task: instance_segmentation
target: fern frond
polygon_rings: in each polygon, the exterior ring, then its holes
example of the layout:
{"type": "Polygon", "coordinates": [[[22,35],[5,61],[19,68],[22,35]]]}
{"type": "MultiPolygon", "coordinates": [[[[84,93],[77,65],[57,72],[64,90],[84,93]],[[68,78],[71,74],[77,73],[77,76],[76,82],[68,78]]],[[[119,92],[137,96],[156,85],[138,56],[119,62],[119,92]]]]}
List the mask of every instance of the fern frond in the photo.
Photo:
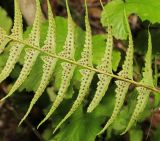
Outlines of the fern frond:
{"type": "MultiPolygon", "coordinates": [[[[121,71],[117,74],[112,74],[112,56],[113,44],[112,29],[110,25],[108,27],[108,32],[106,48],[104,55],[100,64],[95,69],[92,63],[92,37],[91,30],[88,18],[88,11],[86,3],[86,0],[85,0],[86,10],[85,23],[86,27],[86,31],[84,48],[82,52],[80,61],[74,61],[75,52],[74,37],[75,25],[72,19],[69,8],[67,0],[66,0],[66,4],[68,16],[68,31],[65,43],[64,42],[63,50],[58,56],[56,53],[56,46],[55,23],[49,0],[47,0],[48,8],[48,13],[49,23],[47,35],[46,39],[42,48],[39,47],[40,37],[41,11],[40,4],[39,0],[36,0],[36,13],[34,23],[31,32],[27,41],[22,38],[23,33],[22,20],[22,16],[19,7],[18,0],[14,0],[15,4],[15,10],[14,25],[11,31],[11,35],[7,35],[5,31],[0,27],[0,52],[2,52],[9,41],[13,41],[12,44],[7,62],[0,75],[0,82],[7,78],[17,62],[21,52],[24,47],[27,46],[24,64],[19,76],[15,83],[11,89],[8,95],[1,100],[3,100],[8,97],[12,95],[20,86],[26,79],[30,72],[37,59],[38,55],[42,52],[43,68],[42,66],[43,72],[39,86],[35,93],[35,94],[26,113],[22,119],[19,125],[23,122],[30,112],[32,108],[44,91],[48,84],[53,72],[58,59],[59,59],[64,63],[61,63],[62,67],[62,72],[60,88],[56,98],[52,105],[51,109],[46,116],[41,122],[38,127],[48,119],[54,112],[63,100],[70,84],[76,66],[83,67],[80,69],[81,75],[82,73],[81,83],[78,95],[71,108],[67,114],[57,126],[54,131],[55,132],[75,111],[82,102],[89,89],[92,80],[95,73],[99,73],[98,74],[99,81],[97,85],[97,89],[93,98],[87,110],[87,112],[93,111],[99,103],[105,94],[108,88],[108,86],[112,78],[116,78],[115,82],[117,86],[116,90],[116,100],[114,109],[112,114],[110,118],[105,126],[99,134],[106,130],[115,120],[124,102],[126,94],[129,88],[130,84],[134,84],[138,92],[137,103],[134,110],[128,125],[126,129],[123,133],[127,132],[135,122],[143,111],[145,107],[149,97],[151,91],[159,92],[159,90],[153,86],[153,82],[151,64],[152,47],[151,42],[151,36],[149,32],[148,45],[148,50],[145,59],[145,66],[143,74],[143,79],[139,82],[137,82],[132,79],[133,75],[133,43],[132,36],[125,12],[125,17],[129,34],[129,46],[127,50],[126,57],[121,71]]],[[[102,6],[103,9],[103,3],[102,6]]]]}
{"type": "MultiPolygon", "coordinates": [[[[21,120],[19,124],[20,125],[26,118],[30,112],[32,108],[35,104],[44,91],[47,86],[47,84],[48,84],[51,77],[53,73],[57,60],[58,59],[47,56],[42,56],[42,59],[44,63],[43,66],[43,73],[40,84],[33,98],[27,111],[25,115],[21,120]]],[[[48,14],[49,24],[47,36],[45,43],[45,45],[41,48],[45,51],[55,53],[56,42],[55,33],[55,23],[52,12],[50,4],[48,0],[47,0],[48,8],[48,14]]]]}
{"type": "MultiPolygon", "coordinates": [[[[149,98],[149,96],[150,92],[152,91],[142,87],[137,87],[136,89],[137,89],[139,95],[138,95],[137,99],[137,103],[133,113],[127,127],[123,133],[122,134],[126,133],[132,126],[137,120],[139,116],[144,110],[144,108],[145,108],[149,98]]],[[[152,69],[151,64],[152,66],[152,45],[151,36],[149,32],[148,33],[148,49],[145,59],[145,65],[143,75],[143,80],[142,78],[141,83],[151,86],[153,86],[153,82],[152,69]]]]}
{"type": "MultiPolygon", "coordinates": [[[[99,80],[99,81],[97,85],[97,89],[95,93],[95,97],[94,95],[93,99],[90,104],[87,110],[87,112],[92,112],[96,107],[99,103],[105,94],[106,90],[107,92],[108,86],[112,77],[104,75],[105,74],[98,74],[99,80]]],[[[112,73],[112,55],[113,43],[112,30],[110,26],[108,26],[108,35],[107,40],[105,53],[102,59],[101,63],[97,68],[103,71],[110,73],[112,73]]]]}
{"type": "MultiPolygon", "coordinates": [[[[23,67],[18,78],[8,94],[1,100],[3,100],[7,98],[13,94],[25,80],[29,74],[36,60],[39,53],[39,51],[32,49],[26,49],[26,53],[25,60],[23,67]]],[[[37,46],[39,46],[40,36],[40,30],[41,16],[42,12],[41,14],[41,9],[39,0],[36,0],[36,12],[35,19],[32,30],[29,36],[29,41],[28,39],[29,44],[37,46]]]]}
{"type": "MultiPolygon", "coordinates": [[[[0,83],[7,78],[10,74],[14,67],[17,62],[21,52],[24,46],[23,44],[15,43],[13,43],[13,45],[10,50],[9,56],[5,66],[0,74],[0,83]]],[[[16,39],[22,39],[23,31],[22,19],[22,15],[20,10],[18,1],[16,0],[14,0],[15,9],[14,24],[13,29],[12,27],[12,32],[11,36],[15,38],[16,39]]],[[[3,33],[1,38],[0,41],[1,50],[2,52],[5,46],[10,40],[2,36],[6,34],[5,31],[3,31],[0,27],[0,32],[2,32],[3,33]]]]}
{"type": "MultiPolygon", "coordinates": [[[[77,109],[84,99],[84,98],[88,91],[90,85],[93,78],[93,76],[95,73],[96,72],[92,71],[86,69],[82,69],[81,71],[80,69],[81,75],[82,73],[81,83],[78,96],[71,108],[67,114],[56,127],[53,133],[56,132],[59,127],[74,113],[77,109]]],[[[91,28],[89,22],[88,15],[88,11],[87,7],[86,0],[85,1],[86,12],[85,21],[86,30],[85,41],[84,48],[81,54],[81,60],[79,62],[84,65],[90,66],[94,66],[92,64],[92,37],[91,28]]]]}
{"type": "MultiPolygon", "coordinates": [[[[110,118],[104,127],[98,134],[101,134],[102,133],[113,123],[117,116],[120,111],[120,110],[123,105],[125,98],[125,96],[127,92],[130,85],[130,83],[119,80],[118,80],[114,83],[116,83],[117,87],[115,91],[116,93],[116,97],[115,95],[116,99],[115,106],[112,114],[110,118]]],[[[126,56],[124,63],[122,67],[122,69],[118,74],[119,76],[130,79],[132,80],[133,74],[133,52],[134,54],[133,43],[132,34],[129,26],[128,19],[125,15],[125,17],[127,25],[128,33],[129,31],[129,46],[127,51],[126,56]]],[[[125,14],[126,16],[126,13],[125,14]]]]}
{"type": "MultiPolygon", "coordinates": [[[[75,69],[75,65],[68,63],[63,62],[62,65],[63,71],[62,69],[62,74],[60,88],[56,97],[55,101],[54,101],[52,106],[45,118],[42,120],[38,126],[38,127],[46,121],[54,112],[63,100],[63,99],[68,88],[73,75],[75,69]]],[[[68,4],[68,1],[66,0],[66,4],[68,17],[68,32],[65,43],[63,47],[64,50],[62,51],[61,56],[65,57],[66,58],[74,60],[75,49],[74,42],[74,23],[71,16],[68,4]]]]}
{"type": "Polygon", "coordinates": [[[96,68],[87,66],[81,64],[77,61],[70,59],[65,58],[59,55],[54,54],[49,52],[47,52],[36,46],[34,46],[22,40],[19,40],[12,37],[6,35],[6,37],[16,42],[21,43],[25,45],[27,45],[27,47],[38,51],[53,58],[56,58],[62,61],[67,62],[72,64],[83,68],[86,69],[93,71],[97,73],[103,74],[109,76],[110,76],[118,80],[122,80],[122,81],[130,83],[134,85],[135,86],[139,87],[143,87],[154,92],[159,93],[160,93],[160,89],[153,86],[153,87],[143,84],[139,82],[137,82],[133,80],[119,76],[119,75],[102,71],[96,68]]]}

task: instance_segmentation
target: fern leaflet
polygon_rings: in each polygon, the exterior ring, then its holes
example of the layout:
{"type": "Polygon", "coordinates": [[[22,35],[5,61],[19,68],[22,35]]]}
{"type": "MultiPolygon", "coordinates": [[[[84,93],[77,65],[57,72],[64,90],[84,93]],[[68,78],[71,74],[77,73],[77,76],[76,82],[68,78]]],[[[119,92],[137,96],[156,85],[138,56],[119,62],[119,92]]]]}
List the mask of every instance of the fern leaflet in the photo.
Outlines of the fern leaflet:
{"type": "MultiPolygon", "coordinates": [[[[8,95],[5,96],[2,100],[6,99],[7,98],[13,94],[19,87],[22,84],[29,74],[36,60],[39,53],[37,50],[30,49],[26,49],[26,53],[25,60],[23,67],[18,78],[8,94],[8,95]]],[[[36,0],[36,14],[35,19],[31,33],[29,36],[29,40],[28,42],[33,45],[38,46],[39,46],[40,34],[40,25],[41,21],[40,23],[41,17],[41,9],[39,0],[36,0]]]]}
{"type": "MultiPolygon", "coordinates": [[[[146,105],[148,101],[150,92],[152,91],[142,87],[138,87],[136,88],[139,94],[137,98],[137,103],[133,113],[129,122],[128,125],[125,130],[122,134],[126,133],[128,131],[138,118],[141,113],[143,112],[146,105]]],[[[148,49],[145,59],[145,65],[143,75],[143,80],[142,78],[141,83],[143,83],[150,86],[153,86],[152,68],[151,66],[152,64],[152,45],[151,36],[149,32],[148,33],[148,49]]]]}
{"type": "Polygon", "coordinates": [[[10,40],[11,39],[6,38],[5,35],[7,35],[6,31],[2,28],[0,26],[0,55],[2,53],[5,47],[10,40]]]}
{"type": "Polygon", "coordinates": [[[23,24],[22,19],[22,15],[20,9],[18,0],[14,0],[15,13],[14,20],[14,25],[12,29],[11,30],[12,34],[10,35],[17,39],[22,39],[23,31],[23,27],[22,22],[23,24]]]}
{"type": "MultiPolygon", "coordinates": [[[[14,24],[12,29],[11,30],[11,36],[15,38],[16,39],[22,39],[23,31],[22,19],[22,15],[19,7],[19,3],[18,0],[14,0],[15,13],[14,20],[14,24]]],[[[8,42],[9,44],[10,39],[7,38],[3,35],[7,35],[5,29],[4,31],[1,27],[0,29],[0,35],[2,35],[0,38],[0,53],[2,53],[4,49],[4,48],[7,44],[8,42]]],[[[15,60],[14,58],[13,60],[15,60]]]]}
{"type": "MultiPolygon", "coordinates": [[[[7,78],[10,74],[16,63],[17,62],[21,52],[24,46],[23,44],[15,43],[13,43],[12,47],[11,47],[8,59],[5,66],[0,74],[0,83],[7,78]]],[[[15,9],[14,24],[13,29],[12,27],[12,32],[11,36],[17,39],[22,39],[23,32],[22,17],[21,12],[19,6],[19,4],[17,0],[14,0],[15,9]]],[[[0,40],[0,42],[3,41],[1,45],[1,47],[5,45],[10,41],[9,39],[5,38],[2,36],[0,40]]],[[[0,32],[4,32],[3,35],[5,35],[6,34],[4,30],[1,31],[1,27],[0,30],[0,32]]]]}
{"type": "MultiPolygon", "coordinates": [[[[58,59],[47,56],[42,56],[42,59],[44,63],[43,66],[43,73],[40,84],[31,102],[27,112],[23,118],[22,119],[19,125],[23,122],[30,112],[32,108],[36,102],[42,94],[44,91],[53,73],[57,60],[58,59]]],[[[45,43],[45,45],[41,48],[45,51],[55,53],[55,47],[56,43],[55,34],[55,23],[52,12],[50,4],[48,0],[47,0],[48,8],[48,14],[49,24],[47,37],[45,43]]]]}
{"type": "MultiPolygon", "coordinates": [[[[78,96],[71,108],[69,112],[67,114],[62,120],[56,127],[54,131],[55,133],[57,129],[70,117],[82,102],[84,98],[87,93],[95,72],[85,69],[83,69],[81,70],[80,71],[82,75],[80,88],[78,96]]],[[[88,15],[88,11],[87,7],[86,0],[85,1],[86,12],[85,21],[86,29],[85,42],[83,51],[81,55],[81,60],[79,61],[81,64],[89,66],[93,66],[92,63],[92,37],[91,28],[89,22],[88,15]]]]}
{"type": "MultiPolygon", "coordinates": [[[[94,97],[89,106],[87,110],[87,112],[92,112],[96,107],[99,103],[103,97],[105,93],[108,88],[108,86],[112,77],[104,75],[105,74],[98,74],[99,80],[99,81],[97,85],[97,89],[94,97]]],[[[104,56],[102,59],[102,63],[98,66],[98,70],[99,69],[106,72],[111,73],[112,73],[112,58],[111,60],[112,56],[113,42],[112,34],[112,30],[110,26],[108,26],[108,31],[107,44],[104,56]]]]}
{"type": "MultiPolygon", "coordinates": [[[[117,116],[120,111],[120,110],[123,105],[125,98],[125,96],[127,92],[130,85],[130,83],[119,80],[118,80],[114,83],[116,83],[117,87],[115,91],[116,93],[116,100],[114,109],[112,114],[110,118],[104,127],[98,134],[100,134],[104,132],[108,127],[109,126],[113,123],[117,116]]],[[[123,77],[125,78],[132,79],[133,75],[133,51],[134,53],[133,48],[133,43],[132,34],[129,26],[128,19],[125,13],[126,24],[127,22],[127,27],[129,34],[129,46],[127,51],[125,60],[121,70],[118,75],[123,77]]]]}
{"type": "MultiPolygon", "coordinates": [[[[14,24],[12,29],[11,30],[11,34],[12,32],[11,36],[17,39],[22,39],[23,32],[22,21],[22,16],[19,6],[18,0],[14,0],[15,13],[14,20],[14,24]]],[[[1,27],[0,29],[0,36],[1,34],[0,41],[0,53],[2,53],[4,49],[4,48],[7,44],[8,42],[9,44],[10,39],[7,38],[3,35],[7,35],[5,29],[4,31],[1,27]]]]}
{"type": "MultiPolygon", "coordinates": [[[[42,124],[52,115],[59,105],[62,102],[66,92],[70,84],[71,79],[73,75],[75,69],[75,65],[68,63],[64,63],[63,61],[62,66],[63,70],[62,71],[62,76],[61,81],[60,88],[56,97],[55,101],[54,101],[52,106],[45,118],[44,118],[38,126],[38,127],[42,124]]],[[[74,44],[74,23],[71,16],[68,4],[68,1],[66,0],[66,4],[68,17],[68,32],[64,46],[64,50],[62,51],[61,56],[65,57],[66,58],[74,60],[75,49],[74,44]]]]}

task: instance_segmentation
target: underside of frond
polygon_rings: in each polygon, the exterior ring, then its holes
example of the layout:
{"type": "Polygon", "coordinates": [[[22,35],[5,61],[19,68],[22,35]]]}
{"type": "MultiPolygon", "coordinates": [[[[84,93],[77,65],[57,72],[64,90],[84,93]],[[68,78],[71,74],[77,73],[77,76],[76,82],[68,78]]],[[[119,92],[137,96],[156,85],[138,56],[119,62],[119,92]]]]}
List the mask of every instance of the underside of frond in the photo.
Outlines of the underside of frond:
{"type": "Polygon", "coordinates": [[[126,95],[128,91],[130,84],[135,84],[137,92],[138,92],[137,103],[134,110],[128,125],[124,133],[128,131],[131,127],[138,119],[139,115],[143,112],[149,97],[150,91],[159,91],[153,86],[152,67],[151,69],[152,61],[152,45],[151,36],[149,32],[148,45],[148,50],[146,54],[145,61],[145,65],[143,75],[143,79],[139,82],[133,81],[133,57],[134,51],[132,35],[128,21],[125,10],[124,13],[125,17],[124,17],[127,27],[129,40],[128,47],[122,69],[118,74],[113,74],[112,69],[113,41],[112,30],[112,26],[108,24],[108,31],[105,51],[103,56],[100,62],[96,68],[94,68],[92,52],[92,33],[89,21],[87,5],[85,0],[85,8],[86,13],[85,18],[85,27],[86,27],[84,47],[81,54],[81,58],[77,61],[75,59],[75,54],[76,50],[75,45],[75,24],[72,18],[68,4],[68,0],[66,0],[66,4],[68,19],[68,23],[67,34],[66,39],[64,43],[62,52],[60,52],[57,56],[56,51],[56,26],[51,7],[49,0],[47,0],[48,10],[48,29],[46,38],[43,46],[40,49],[40,26],[42,21],[41,18],[42,14],[39,0],[36,0],[36,13],[35,18],[31,32],[28,38],[24,42],[23,35],[22,15],[19,8],[19,4],[18,0],[14,0],[15,8],[14,24],[11,31],[11,35],[7,35],[4,29],[0,28],[0,53],[2,53],[7,44],[10,43],[11,47],[8,58],[4,67],[0,73],[0,83],[8,77],[13,69],[19,58],[21,53],[24,48],[26,53],[24,59],[24,63],[21,71],[18,78],[12,87],[7,95],[1,101],[12,95],[22,84],[26,80],[39,56],[43,62],[43,66],[42,68],[43,72],[39,86],[35,92],[34,96],[26,113],[22,119],[20,125],[25,119],[28,115],[33,107],[45,90],[51,78],[58,60],[61,60],[61,81],[60,86],[55,99],[52,104],[51,108],[44,119],[40,123],[38,127],[46,121],[55,111],[62,102],[69,87],[72,80],[73,76],[76,66],[80,66],[79,70],[81,74],[80,86],[79,90],[78,95],[71,108],[67,114],[57,126],[54,131],[55,132],[77,109],[82,103],[89,90],[94,75],[98,75],[98,81],[96,90],[94,95],[87,109],[87,112],[91,112],[98,106],[105,94],[107,94],[108,87],[112,78],[115,78],[116,87],[115,106],[112,114],[110,118],[104,127],[99,133],[100,134],[104,132],[115,120],[121,109],[125,100],[126,95]]]}

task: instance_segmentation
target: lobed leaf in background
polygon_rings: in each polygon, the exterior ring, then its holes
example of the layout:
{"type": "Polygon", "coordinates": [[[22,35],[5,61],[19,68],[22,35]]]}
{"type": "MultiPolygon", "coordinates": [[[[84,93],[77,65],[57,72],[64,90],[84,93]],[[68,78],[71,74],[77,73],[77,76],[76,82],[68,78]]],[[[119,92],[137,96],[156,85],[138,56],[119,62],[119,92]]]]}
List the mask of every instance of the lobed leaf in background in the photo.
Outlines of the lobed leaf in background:
{"type": "Polygon", "coordinates": [[[156,23],[160,22],[160,1],[158,0],[154,0],[154,3],[153,0],[140,0],[142,1],[136,0],[126,0],[125,2],[122,0],[115,0],[110,2],[104,7],[103,13],[102,11],[101,21],[103,25],[104,26],[108,26],[108,24],[112,26],[113,28],[113,35],[118,39],[126,39],[127,37],[127,28],[125,23],[124,14],[124,7],[126,8],[126,12],[127,16],[128,16],[134,13],[138,15],[142,21],[148,20],[152,23],[156,23]],[[108,19],[109,17],[109,21],[108,19]]]}

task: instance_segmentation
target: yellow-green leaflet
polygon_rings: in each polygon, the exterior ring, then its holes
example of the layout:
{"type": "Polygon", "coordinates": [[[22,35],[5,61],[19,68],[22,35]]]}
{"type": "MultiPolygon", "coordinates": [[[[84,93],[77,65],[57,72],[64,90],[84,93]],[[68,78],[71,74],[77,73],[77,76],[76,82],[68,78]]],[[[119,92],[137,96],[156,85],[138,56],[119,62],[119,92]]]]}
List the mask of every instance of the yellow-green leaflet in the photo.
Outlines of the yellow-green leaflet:
{"type": "MultiPolygon", "coordinates": [[[[5,67],[3,69],[0,74],[0,83],[7,78],[10,74],[12,70],[17,62],[21,52],[24,46],[23,44],[15,43],[13,41],[12,46],[10,50],[9,56],[6,63],[5,67]]],[[[14,0],[15,9],[14,24],[14,25],[12,29],[12,34],[10,36],[14,37],[16,39],[22,39],[23,32],[22,17],[21,12],[19,6],[19,2],[18,4],[17,0],[14,0]]],[[[10,39],[4,37],[3,35],[6,35],[5,30],[4,32],[2,28],[0,28],[0,33],[2,33],[2,37],[0,37],[0,46],[2,50],[1,50],[2,52],[5,46],[10,40],[10,39]]]]}
{"type": "MultiPolygon", "coordinates": [[[[82,102],[89,89],[89,87],[93,78],[93,75],[96,73],[94,72],[86,69],[82,69],[81,71],[80,69],[81,75],[82,73],[81,83],[78,96],[71,108],[67,114],[56,127],[54,131],[55,132],[76,110],[82,102]]],[[[86,3],[86,1],[85,0],[86,11],[85,22],[86,30],[85,41],[84,48],[81,54],[81,60],[79,62],[84,65],[90,66],[94,66],[92,64],[92,37],[91,28],[89,22],[88,15],[88,11],[86,3]]]]}
{"type": "MultiPolygon", "coordinates": [[[[12,95],[19,87],[24,81],[26,79],[30,72],[36,60],[39,53],[38,51],[32,49],[28,49],[28,47],[26,50],[25,61],[22,69],[18,78],[13,86],[7,95],[7,96],[2,99],[3,100],[12,95]]],[[[40,31],[41,15],[41,9],[39,0],[36,0],[36,14],[35,19],[31,33],[30,33],[28,42],[33,45],[38,46],[39,46],[40,35],[40,31]]]]}
{"type": "MultiPolygon", "coordinates": [[[[10,36],[14,37],[16,39],[22,39],[23,31],[22,19],[22,15],[19,7],[19,3],[18,0],[14,0],[14,9],[15,7],[14,13],[15,11],[14,20],[14,24],[12,29],[11,30],[11,34],[10,36]]],[[[2,53],[4,49],[4,48],[10,40],[10,39],[5,37],[4,35],[7,35],[5,31],[1,28],[0,29],[0,35],[2,35],[0,38],[0,53],[2,53]]],[[[25,45],[21,45],[20,47],[17,48],[21,48],[25,45]]],[[[13,59],[15,63],[15,61],[17,59],[13,59]]],[[[17,55],[15,54],[15,56],[19,56],[17,55]]],[[[13,63],[12,63],[10,64],[15,64],[13,63]]]]}
{"type": "MultiPolygon", "coordinates": [[[[97,106],[105,94],[108,88],[108,86],[112,78],[112,77],[104,75],[105,74],[98,74],[99,82],[97,84],[97,88],[94,96],[90,104],[87,109],[87,112],[92,112],[97,106]]],[[[111,73],[112,75],[112,58],[113,42],[112,31],[112,27],[108,25],[108,32],[106,45],[106,49],[103,57],[101,61],[100,65],[98,65],[97,69],[101,70],[105,72],[111,73]]],[[[103,1],[100,1],[102,8],[103,10],[104,8],[102,2],[103,1]]]]}
{"type": "MultiPolygon", "coordinates": [[[[145,88],[141,87],[138,87],[136,88],[138,92],[137,103],[133,113],[129,122],[128,125],[125,130],[122,134],[126,133],[138,119],[140,114],[144,111],[145,108],[149,98],[149,95],[151,91],[145,88]]],[[[145,59],[145,65],[143,75],[143,80],[142,78],[141,83],[143,83],[150,86],[153,86],[153,82],[152,69],[151,64],[152,66],[152,45],[151,36],[149,32],[148,33],[148,49],[145,59]]]]}
{"type": "MultiPolygon", "coordinates": [[[[21,124],[23,122],[30,112],[32,108],[44,91],[53,73],[57,60],[58,59],[47,56],[42,56],[42,59],[44,63],[43,66],[43,73],[40,84],[31,102],[27,112],[23,118],[22,119],[20,123],[21,124]]],[[[56,43],[55,34],[55,23],[52,12],[50,4],[48,0],[47,0],[48,6],[48,16],[49,22],[48,33],[46,38],[45,45],[41,48],[44,50],[48,52],[56,53],[55,52],[56,43]]]]}
{"type": "MultiPolygon", "coordinates": [[[[108,88],[108,86],[112,77],[104,75],[105,74],[98,74],[99,80],[98,84],[97,85],[97,89],[95,93],[95,95],[92,100],[87,110],[87,112],[92,112],[97,106],[105,94],[108,88]]],[[[112,29],[109,25],[108,27],[108,34],[107,38],[106,47],[105,53],[102,59],[101,63],[97,68],[103,71],[105,71],[109,73],[112,73],[112,54],[113,44],[112,29]]]]}
{"type": "Polygon", "coordinates": [[[2,53],[5,47],[10,40],[11,39],[6,38],[5,35],[7,35],[6,31],[2,28],[0,26],[0,55],[2,53]]]}
{"type": "MultiPolygon", "coordinates": [[[[120,111],[120,110],[123,105],[125,98],[125,96],[127,92],[130,85],[130,83],[119,80],[118,80],[114,83],[116,83],[117,87],[115,91],[116,93],[116,97],[115,95],[116,99],[115,106],[112,114],[110,118],[104,127],[98,134],[101,134],[102,133],[113,123],[117,116],[120,111]]],[[[125,60],[121,70],[118,75],[123,77],[125,78],[132,79],[133,75],[133,52],[134,54],[133,45],[133,41],[131,32],[128,21],[128,18],[125,16],[126,21],[128,29],[129,35],[129,46],[127,51],[125,60]]]]}
{"type": "Polygon", "coordinates": [[[18,3],[19,0],[14,0],[15,13],[14,20],[14,24],[12,29],[11,30],[12,34],[10,35],[16,39],[22,39],[23,33],[23,27],[22,16],[19,5],[19,1],[18,3]]]}
{"type": "MultiPolygon", "coordinates": [[[[52,106],[45,118],[44,118],[38,126],[38,127],[42,124],[52,115],[59,105],[62,102],[66,92],[69,86],[75,69],[75,65],[68,63],[63,62],[62,65],[63,70],[62,71],[62,76],[61,81],[60,88],[56,97],[55,101],[54,101],[52,106]]],[[[68,4],[68,1],[66,0],[66,4],[68,17],[68,32],[65,43],[63,49],[64,49],[61,54],[63,57],[74,60],[75,49],[74,44],[74,23],[71,16],[68,4]]]]}

